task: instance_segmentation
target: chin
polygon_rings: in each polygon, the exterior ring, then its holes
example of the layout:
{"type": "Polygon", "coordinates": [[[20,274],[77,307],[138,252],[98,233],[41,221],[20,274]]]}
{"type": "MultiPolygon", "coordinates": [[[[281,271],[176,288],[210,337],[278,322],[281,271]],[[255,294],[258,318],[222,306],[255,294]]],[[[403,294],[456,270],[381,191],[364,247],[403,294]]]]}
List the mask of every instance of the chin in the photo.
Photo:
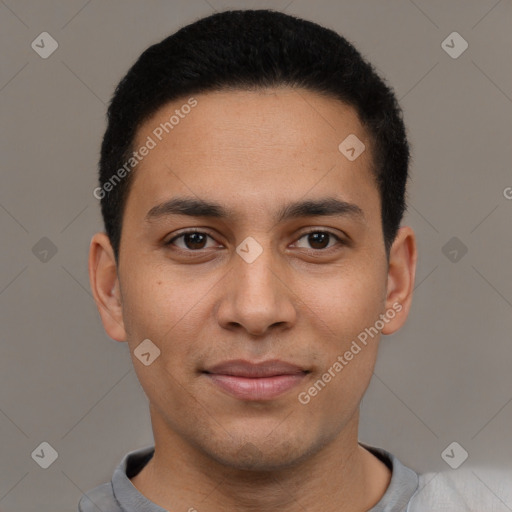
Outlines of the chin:
{"type": "Polygon", "coordinates": [[[210,447],[204,447],[207,455],[226,467],[237,470],[259,472],[272,472],[286,469],[295,466],[315,452],[314,446],[307,446],[297,438],[294,442],[285,436],[276,439],[275,437],[269,438],[267,431],[259,436],[250,437],[245,434],[242,441],[235,441],[234,436],[217,443],[210,447]]]}
{"type": "Polygon", "coordinates": [[[275,452],[261,452],[253,443],[248,443],[237,452],[233,453],[211,454],[219,463],[232,469],[241,471],[245,471],[265,473],[278,471],[294,466],[297,462],[297,458],[293,457],[288,454],[284,457],[275,452]]]}

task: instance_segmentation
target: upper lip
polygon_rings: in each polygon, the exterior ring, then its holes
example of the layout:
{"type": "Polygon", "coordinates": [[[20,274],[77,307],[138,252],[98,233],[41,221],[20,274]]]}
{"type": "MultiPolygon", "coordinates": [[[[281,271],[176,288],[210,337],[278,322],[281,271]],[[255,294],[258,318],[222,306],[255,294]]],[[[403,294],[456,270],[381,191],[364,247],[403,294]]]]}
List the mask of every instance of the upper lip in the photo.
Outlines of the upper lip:
{"type": "Polygon", "coordinates": [[[208,368],[205,371],[206,373],[227,375],[252,378],[263,377],[269,377],[283,375],[291,375],[301,373],[306,373],[307,371],[299,366],[280,360],[269,360],[257,363],[253,363],[245,360],[238,359],[224,362],[208,368]]]}

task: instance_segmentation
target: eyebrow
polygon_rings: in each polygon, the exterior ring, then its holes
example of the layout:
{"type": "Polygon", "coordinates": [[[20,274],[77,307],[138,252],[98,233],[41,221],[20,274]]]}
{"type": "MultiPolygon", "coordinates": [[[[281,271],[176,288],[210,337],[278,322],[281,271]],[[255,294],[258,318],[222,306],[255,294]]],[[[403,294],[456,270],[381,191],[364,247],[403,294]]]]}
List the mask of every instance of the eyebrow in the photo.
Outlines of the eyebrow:
{"type": "MultiPolygon", "coordinates": [[[[363,211],[358,205],[329,197],[316,200],[308,200],[289,203],[277,211],[276,218],[277,223],[287,220],[304,217],[321,216],[347,216],[365,222],[365,216],[363,211]]],[[[235,216],[234,212],[215,202],[211,202],[195,198],[181,197],[176,197],[151,208],[147,213],[145,219],[149,222],[171,215],[183,215],[195,217],[203,217],[224,219],[235,216]]]]}

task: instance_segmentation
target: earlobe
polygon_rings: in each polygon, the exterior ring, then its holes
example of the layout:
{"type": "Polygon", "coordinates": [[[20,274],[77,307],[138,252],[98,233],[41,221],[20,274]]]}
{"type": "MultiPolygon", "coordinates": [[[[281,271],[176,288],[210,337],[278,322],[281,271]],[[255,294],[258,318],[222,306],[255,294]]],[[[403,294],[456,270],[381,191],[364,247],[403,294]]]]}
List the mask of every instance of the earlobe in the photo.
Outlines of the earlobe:
{"type": "Polygon", "coordinates": [[[382,330],[382,334],[391,334],[397,331],[402,327],[406,320],[411,306],[415,279],[415,275],[417,259],[417,250],[414,232],[411,227],[405,226],[400,228],[390,250],[388,273],[386,303],[385,301],[386,312],[386,316],[390,318],[382,330]]]}
{"type": "Polygon", "coordinates": [[[113,339],[117,341],[126,341],[126,334],[122,314],[122,306],[117,267],[112,247],[109,239],[106,233],[96,233],[91,240],[89,255],[89,276],[91,289],[104,327],[108,335],[113,339]]]}

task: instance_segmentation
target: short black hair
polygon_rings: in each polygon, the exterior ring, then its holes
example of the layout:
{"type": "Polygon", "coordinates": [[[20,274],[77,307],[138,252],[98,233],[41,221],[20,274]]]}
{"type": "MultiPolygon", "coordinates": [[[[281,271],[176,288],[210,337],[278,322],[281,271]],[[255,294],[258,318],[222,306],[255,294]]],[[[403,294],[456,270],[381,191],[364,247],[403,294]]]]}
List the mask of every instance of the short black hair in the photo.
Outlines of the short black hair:
{"type": "Polygon", "coordinates": [[[101,199],[101,207],[105,228],[118,263],[124,209],[134,174],[126,164],[132,157],[132,167],[137,164],[133,160],[134,141],[139,126],[168,102],[199,93],[226,90],[253,90],[283,86],[308,90],[341,101],[355,109],[371,143],[372,171],[380,196],[383,235],[387,257],[398,230],[406,207],[405,195],[410,155],[402,113],[394,93],[374,69],[346,39],[334,31],[312,22],[272,10],[228,10],[197,20],[144,51],[117,86],[108,109],[106,131],[102,142],[99,169],[100,186],[95,191],[95,196],[101,199]]]}

